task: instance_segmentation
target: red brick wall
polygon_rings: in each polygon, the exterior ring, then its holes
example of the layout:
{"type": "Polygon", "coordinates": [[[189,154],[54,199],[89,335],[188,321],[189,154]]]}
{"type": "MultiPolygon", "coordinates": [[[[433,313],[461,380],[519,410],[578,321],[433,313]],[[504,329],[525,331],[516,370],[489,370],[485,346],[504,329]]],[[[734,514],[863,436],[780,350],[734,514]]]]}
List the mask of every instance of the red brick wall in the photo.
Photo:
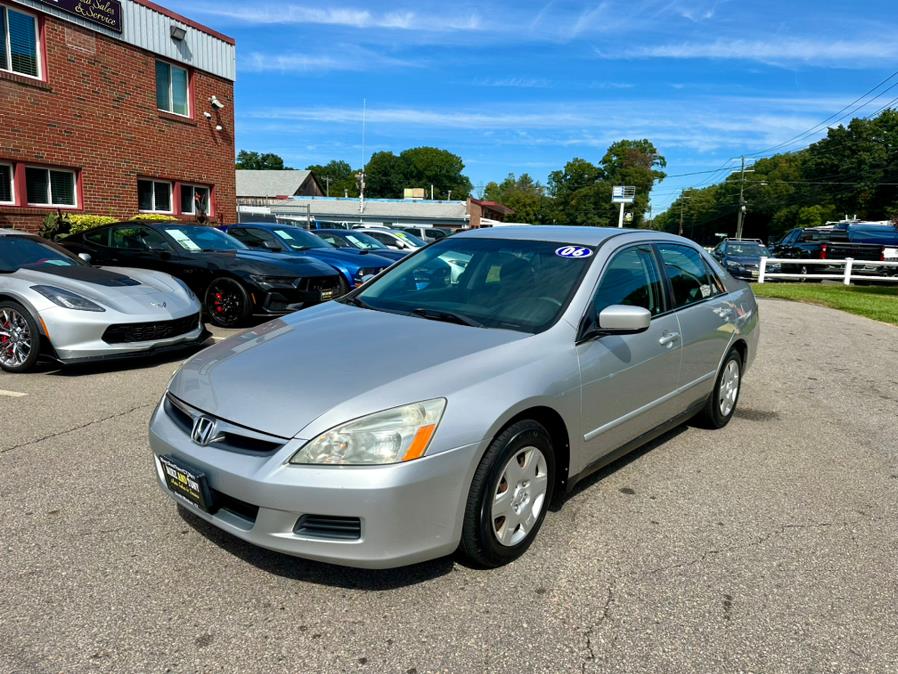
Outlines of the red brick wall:
{"type": "MultiPolygon", "coordinates": [[[[155,55],[43,14],[42,27],[45,48],[44,83],[0,71],[0,159],[78,169],[82,196],[78,207],[64,212],[108,215],[125,219],[138,213],[137,176],[213,186],[213,218],[236,222],[233,83],[200,71],[191,71],[191,119],[180,118],[156,110],[155,55]],[[207,101],[213,94],[226,106],[218,112],[207,101]],[[212,121],[203,116],[204,110],[213,113],[212,121]],[[224,128],[220,133],[213,129],[218,123],[224,128]]],[[[51,209],[0,205],[0,226],[36,229],[51,209]]],[[[23,194],[22,180],[15,187],[23,194]]]]}

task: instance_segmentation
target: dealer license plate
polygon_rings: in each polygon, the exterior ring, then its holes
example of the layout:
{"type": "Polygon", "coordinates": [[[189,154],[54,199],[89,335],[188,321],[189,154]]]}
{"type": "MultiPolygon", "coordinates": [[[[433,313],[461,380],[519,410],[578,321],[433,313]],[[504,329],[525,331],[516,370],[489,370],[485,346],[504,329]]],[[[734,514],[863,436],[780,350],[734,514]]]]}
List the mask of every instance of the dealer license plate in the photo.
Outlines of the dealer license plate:
{"type": "Polygon", "coordinates": [[[211,494],[205,474],[187,466],[167,456],[158,456],[166,485],[169,490],[206,512],[211,510],[212,503],[211,494]]]}
{"type": "Polygon", "coordinates": [[[334,289],[325,289],[320,291],[321,300],[324,301],[330,300],[337,296],[337,291],[334,289]]]}

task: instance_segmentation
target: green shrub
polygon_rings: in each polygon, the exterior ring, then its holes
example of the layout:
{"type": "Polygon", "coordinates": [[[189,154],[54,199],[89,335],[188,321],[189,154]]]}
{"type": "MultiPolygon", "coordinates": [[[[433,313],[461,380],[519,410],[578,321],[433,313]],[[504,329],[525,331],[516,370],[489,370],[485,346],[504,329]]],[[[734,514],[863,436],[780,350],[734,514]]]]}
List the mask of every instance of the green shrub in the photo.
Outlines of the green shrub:
{"type": "Polygon", "coordinates": [[[119,219],[111,216],[85,215],[71,215],[67,217],[71,223],[70,233],[74,234],[100,226],[119,222],[119,219]]]}
{"type": "Polygon", "coordinates": [[[150,222],[170,222],[177,221],[177,218],[169,215],[142,213],[131,218],[130,221],[141,222],[139,221],[150,222]]]}

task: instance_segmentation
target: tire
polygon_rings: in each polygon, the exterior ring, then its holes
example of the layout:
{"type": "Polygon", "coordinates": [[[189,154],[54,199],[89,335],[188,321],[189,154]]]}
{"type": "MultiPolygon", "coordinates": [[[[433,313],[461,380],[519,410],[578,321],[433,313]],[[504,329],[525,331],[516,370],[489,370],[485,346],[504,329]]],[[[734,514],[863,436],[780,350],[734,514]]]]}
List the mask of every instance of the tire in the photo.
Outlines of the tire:
{"type": "Polygon", "coordinates": [[[12,373],[22,373],[31,369],[37,361],[40,353],[40,343],[41,337],[36,322],[28,310],[16,302],[6,301],[0,303],[0,369],[12,373]]]}
{"type": "Polygon", "coordinates": [[[555,455],[549,434],[541,424],[531,420],[523,420],[508,427],[491,442],[474,475],[467,501],[459,550],[470,562],[479,567],[492,568],[506,564],[518,558],[529,548],[540,528],[553,495],[555,478],[555,455]]]}
{"type": "Polygon", "coordinates": [[[713,392],[709,397],[702,411],[696,416],[696,420],[705,428],[714,429],[721,429],[729,423],[735,413],[741,388],[743,368],[742,357],[736,349],[732,349],[727,355],[718,374],[713,392]]]}
{"type": "Polygon", "coordinates": [[[252,316],[253,310],[252,302],[248,292],[240,282],[230,277],[218,277],[211,282],[205,294],[204,301],[204,308],[209,318],[210,322],[219,327],[228,328],[241,327],[248,323],[252,316]]]}

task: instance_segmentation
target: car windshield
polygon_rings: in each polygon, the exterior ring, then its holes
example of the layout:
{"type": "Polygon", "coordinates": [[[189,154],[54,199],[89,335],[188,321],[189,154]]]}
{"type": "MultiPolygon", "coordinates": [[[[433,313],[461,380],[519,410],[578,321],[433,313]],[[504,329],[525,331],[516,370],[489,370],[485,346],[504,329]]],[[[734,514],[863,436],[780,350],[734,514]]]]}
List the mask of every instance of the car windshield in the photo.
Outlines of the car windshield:
{"type": "Polygon", "coordinates": [[[770,256],[769,250],[763,245],[756,243],[731,243],[727,244],[727,255],[754,257],[770,256]]]}
{"type": "Polygon", "coordinates": [[[58,267],[70,267],[83,265],[83,262],[54,244],[29,237],[9,236],[2,236],[0,240],[0,273],[11,273],[20,269],[30,269],[39,270],[43,268],[58,267]]]}
{"type": "Polygon", "coordinates": [[[273,229],[272,233],[280,239],[291,249],[297,251],[320,248],[333,248],[334,246],[313,234],[297,227],[286,226],[279,228],[273,229]]]}
{"type": "Polygon", "coordinates": [[[418,247],[422,247],[428,245],[425,241],[411,233],[403,231],[395,230],[391,230],[391,233],[400,238],[409,242],[418,247]]]}
{"type": "Polygon", "coordinates": [[[163,229],[183,249],[192,252],[204,251],[205,252],[239,250],[248,248],[236,239],[214,228],[202,226],[170,226],[163,229]]]}
{"type": "Polygon", "coordinates": [[[376,239],[367,234],[360,232],[334,233],[336,232],[323,232],[319,234],[320,237],[338,247],[352,247],[365,250],[370,250],[383,249],[384,245],[376,239]]]}
{"type": "Polygon", "coordinates": [[[481,327],[511,329],[531,333],[541,332],[554,324],[574,293],[591,260],[591,255],[576,257],[561,256],[564,244],[539,241],[469,238],[450,238],[436,243],[396,266],[355,295],[343,301],[368,308],[481,327]]]}

